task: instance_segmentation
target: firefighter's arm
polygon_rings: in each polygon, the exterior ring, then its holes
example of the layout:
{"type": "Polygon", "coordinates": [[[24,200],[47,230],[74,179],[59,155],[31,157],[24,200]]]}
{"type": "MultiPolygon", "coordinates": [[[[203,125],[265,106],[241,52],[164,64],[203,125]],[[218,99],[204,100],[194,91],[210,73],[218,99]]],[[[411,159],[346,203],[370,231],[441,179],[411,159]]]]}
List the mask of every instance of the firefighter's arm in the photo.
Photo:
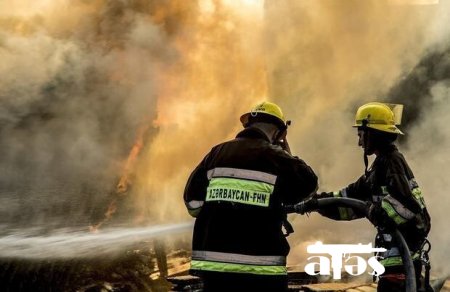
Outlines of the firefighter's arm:
{"type": "MultiPolygon", "coordinates": [[[[364,175],[355,182],[351,184],[345,188],[339,191],[329,192],[328,193],[324,192],[315,195],[318,199],[323,198],[335,197],[336,198],[352,198],[361,200],[365,200],[367,198],[362,198],[360,194],[364,194],[368,191],[366,189],[367,187],[364,182],[364,175]]],[[[334,220],[338,220],[347,221],[362,218],[365,214],[360,213],[352,208],[342,207],[328,207],[317,210],[321,215],[334,220]]]]}
{"type": "MultiPolygon", "coordinates": [[[[343,220],[347,221],[353,219],[354,212],[351,208],[341,207],[333,207],[329,206],[331,207],[327,207],[319,209],[318,210],[318,214],[319,212],[322,216],[335,220],[343,220]]],[[[343,197],[342,192],[345,192],[345,189],[344,189],[340,191],[330,192],[323,192],[315,195],[316,199],[337,197],[338,198],[343,197]]]]}
{"type": "Polygon", "coordinates": [[[289,161],[288,166],[285,167],[286,171],[281,179],[285,181],[280,185],[285,188],[282,193],[283,195],[283,203],[287,205],[291,205],[296,204],[303,200],[312,194],[315,193],[318,187],[318,179],[316,175],[310,166],[309,166],[302,160],[297,157],[291,156],[289,154],[289,161]]]}
{"type": "Polygon", "coordinates": [[[197,217],[200,212],[205,200],[206,195],[206,191],[208,184],[207,171],[205,167],[205,158],[194,170],[191,174],[189,178],[185,187],[183,198],[184,198],[184,202],[190,215],[193,217],[197,217]]]}

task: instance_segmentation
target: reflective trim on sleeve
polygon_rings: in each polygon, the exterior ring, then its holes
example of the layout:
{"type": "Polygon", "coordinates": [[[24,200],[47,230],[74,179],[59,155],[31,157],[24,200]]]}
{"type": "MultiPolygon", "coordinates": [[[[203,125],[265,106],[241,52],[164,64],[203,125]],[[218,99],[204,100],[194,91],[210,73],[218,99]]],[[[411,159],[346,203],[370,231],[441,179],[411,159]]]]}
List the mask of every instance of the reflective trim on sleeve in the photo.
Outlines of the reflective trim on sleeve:
{"type": "Polygon", "coordinates": [[[408,220],[409,219],[405,218],[398,213],[397,209],[394,208],[391,203],[387,200],[383,199],[381,204],[382,208],[386,211],[387,215],[398,225],[402,224],[407,222],[408,220]]]}
{"type": "Polygon", "coordinates": [[[259,171],[242,169],[234,168],[222,168],[218,167],[220,168],[215,168],[208,171],[207,174],[208,179],[219,177],[223,177],[238,178],[257,181],[268,183],[274,185],[278,176],[268,173],[259,171]]]}
{"type": "Polygon", "coordinates": [[[204,260],[216,262],[220,262],[240,264],[258,265],[271,266],[286,266],[286,256],[266,256],[249,255],[229,253],[218,252],[208,251],[196,251],[195,249],[192,253],[192,260],[204,260]]]}
{"type": "Polygon", "coordinates": [[[204,201],[195,200],[191,200],[193,201],[185,202],[185,204],[188,210],[188,213],[193,217],[197,217],[200,212],[202,207],[204,203],[204,201]]]}
{"type": "Polygon", "coordinates": [[[274,185],[262,182],[242,179],[218,177],[220,178],[212,178],[207,189],[206,201],[225,201],[238,203],[258,206],[269,207],[270,197],[274,189],[274,185]]]}
{"type": "Polygon", "coordinates": [[[408,183],[411,191],[415,200],[417,201],[421,208],[422,209],[426,208],[425,202],[423,197],[422,192],[418,184],[415,179],[416,178],[411,178],[413,179],[408,180],[408,183]]]}
{"type": "Polygon", "coordinates": [[[415,179],[416,178],[411,178],[413,179],[408,180],[408,183],[411,190],[415,188],[418,188],[419,186],[415,179]]]}
{"type": "Polygon", "coordinates": [[[397,200],[390,195],[388,195],[384,197],[383,202],[386,201],[388,201],[399,215],[408,220],[409,220],[415,217],[415,213],[412,212],[408,209],[402,204],[397,200]]]}
{"type": "Polygon", "coordinates": [[[287,275],[287,270],[286,266],[270,266],[250,265],[229,263],[215,262],[211,261],[207,261],[191,260],[191,269],[195,270],[208,271],[222,272],[239,273],[247,273],[261,275],[287,275]]]}
{"type": "MultiPolygon", "coordinates": [[[[350,208],[342,207],[338,207],[339,215],[339,219],[342,220],[349,220],[353,219],[354,215],[354,213],[352,209],[350,208]]],[[[341,197],[346,198],[347,196],[347,191],[345,187],[344,189],[343,189],[339,191],[335,191],[333,192],[333,196],[338,198],[341,197]]]]}
{"type": "Polygon", "coordinates": [[[422,209],[426,208],[425,202],[423,197],[421,189],[418,187],[415,188],[411,190],[413,191],[411,191],[415,200],[417,201],[421,208],[422,209]]]}
{"type": "Polygon", "coordinates": [[[187,202],[186,205],[188,209],[194,209],[201,208],[203,206],[204,202],[204,201],[197,200],[194,200],[187,202]]]}
{"type": "Polygon", "coordinates": [[[408,221],[399,215],[388,201],[382,200],[381,206],[386,212],[391,219],[394,220],[395,223],[399,225],[404,223],[408,221]]]}
{"type": "Polygon", "coordinates": [[[342,220],[350,220],[352,218],[350,213],[351,211],[351,209],[342,207],[338,207],[340,218],[342,220]]]}

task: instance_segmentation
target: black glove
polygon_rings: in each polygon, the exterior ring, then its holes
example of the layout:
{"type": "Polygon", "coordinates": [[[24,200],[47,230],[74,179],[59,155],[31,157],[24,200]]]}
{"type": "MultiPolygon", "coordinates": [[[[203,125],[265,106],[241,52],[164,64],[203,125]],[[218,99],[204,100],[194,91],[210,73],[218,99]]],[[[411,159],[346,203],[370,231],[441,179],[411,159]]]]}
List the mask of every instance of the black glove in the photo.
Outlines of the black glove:
{"type": "Polygon", "coordinates": [[[303,214],[314,211],[318,209],[318,201],[316,197],[317,196],[312,196],[297,204],[293,206],[296,213],[300,214],[304,215],[303,214]]]}
{"type": "Polygon", "coordinates": [[[313,196],[316,197],[317,199],[326,198],[330,198],[334,197],[333,193],[331,192],[320,192],[322,193],[317,193],[313,196]]]}
{"type": "Polygon", "coordinates": [[[379,204],[372,204],[369,209],[369,211],[367,217],[372,224],[377,227],[391,227],[395,225],[391,218],[390,218],[381,206],[381,204],[377,203],[379,204]]]}

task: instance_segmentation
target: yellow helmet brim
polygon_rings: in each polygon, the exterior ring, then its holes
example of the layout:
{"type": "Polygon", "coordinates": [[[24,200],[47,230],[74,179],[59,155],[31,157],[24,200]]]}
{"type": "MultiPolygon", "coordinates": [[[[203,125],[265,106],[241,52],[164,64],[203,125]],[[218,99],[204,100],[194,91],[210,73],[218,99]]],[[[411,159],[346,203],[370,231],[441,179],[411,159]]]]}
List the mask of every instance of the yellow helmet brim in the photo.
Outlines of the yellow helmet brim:
{"type": "MultiPolygon", "coordinates": [[[[370,128],[380,131],[395,134],[404,135],[404,133],[394,125],[380,124],[368,124],[367,127],[370,128]]],[[[353,127],[362,127],[362,124],[354,124],[353,127]]]]}

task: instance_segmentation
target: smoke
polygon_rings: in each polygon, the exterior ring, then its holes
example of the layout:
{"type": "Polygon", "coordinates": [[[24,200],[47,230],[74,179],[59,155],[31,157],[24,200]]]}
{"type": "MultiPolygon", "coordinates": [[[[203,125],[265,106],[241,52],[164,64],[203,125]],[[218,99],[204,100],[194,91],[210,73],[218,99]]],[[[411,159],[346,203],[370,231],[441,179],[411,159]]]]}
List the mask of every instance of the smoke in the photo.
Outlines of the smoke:
{"type": "Polygon", "coordinates": [[[0,142],[3,150],[0,168],[3,174],[1,178],[2,222],[6,225],[36,225],[50,228],[54,225],[88,225],[93,218],[101,218],[110,200],[115,197],[115,188],[121,176],[126,175],[131,186],[119,203],[118,214],[122,209],[121,220],[151,224],[187,218],[181,198],[183,187],[190,170],[211,146],[225,137],[231,137],[239,126],[235,117],[266,95],[266,67],[259,44],[262,33],[262,2],[255,3],[259,8],[255,13],[252,2],[240,7],[229,1],[94,1],[50,1],[37,3],[23,0],[10,5],[3,1],[0,17],[0,73],[0,142]],[[126,165],[127,155],[143,129],[148,129],[141,140],[144,144],[134,165],[126,165]]]}
{"type": "MultiPolygon", "coordinates": [[[[314,168],[320,179],[320,190],[337,190],[356,180],[363,173],[362,152],[358,149],[356,133],[350,126],[358,105],[372,100],[387,100],[406,104],[404,125],[409,137],[401,146],[424,191],[433,221],[432,238],[436,238],[437,251],[445,251],[450,236],[436,233],[445,223],[444,198],[448,136],[445,131],[448,103],[448,19],[448,5],[393,5],[392,1],[294,1],[290,0],[242,1],[209,0],[189,1],[99,0],[21,1],[0,2],[0,144],[2,151],[0,166],[0,205],[1,223],[40,226],[89,224],[92,217],[108,205],[140,129],[147,127],[142,148],[130,174],[130,189],[124,197],[121,219],[147,224],[156,224],[188,218],[181,197],[189,173],[213,145],[233,137],[240,128],[238,117],[257,102],[268,98],[280,104],[288,118],[294,120],[288,136],[292,150],[314,168]]],[[[368,222],[334,222],[313,214],[311,218],[295,218],[297,231],[291,239],[291,246],[320,239],[325,243],[369,243],[375,232],[368,222]]],[[[293,265],[305,261],[294,246],[290,261],[293,265]]]]}
{"type": "Polygon", "coordinates": [[[403,121],[407,134],[402,140],[406,145],[408,157],[411,164],[424,192],[428,208],[432,216],[432,230],[430,238],[433,247],[432,258],[432,263],[435,269],[443,274],[449,274],[448,264],[450,260],[449,253],[450,235],[447,231],[447,208],[450,204],[450,200],[445,191],[449,186],[447,178],[449,174],[448,168],[449,158],[449,137],[446,126],[449,121],[448,117],[450,90],[450,44],[447,33],[443,42],[429,49],[424,56],[412,70],[401,77],[398,83],[389,92],[386,100],[405,104],[405,110],[403,121]]]}
{"type": "Polygon", "coordinates": [[[446,128],[447,123],[450,122],[448,117],[450,94],[450,45],[446,48],[429,53],[419,63],[399,84],[393,92],[398,94],[396,99],[406,103],[411,103],[412,99],[416,100],[408,109],[406,118],[410,121],[406,143],[408,157],[423,190],[427,201],[427,205],[432,217],[432,230],[430,238],[433,247],[432,260],[435,268],[442,273],[449,274],[448,264],[450,260],[449,254],[450,234],[447,230],[447,209],[450,203],[446,190],[449,186],[448,180],[449,150],[450,137],[446,128]]]}
{"type": "Polygon", "coordinates": [[[119,1],[98,1],[91,3],[83,1],[54,1],[43,7],[37,4],[42,10],[36,9],[32,2],[22,1],[17,14],[2,15],[0,30],[1,79],[0,84],[0,128],[2,155],[1,167],[2,221],[37,225],[59,224],[62,218],[65,224],[76,224],[89,221],[93,208],[104,201],[120,173],[120,166],[133,142],[135,133],[139,125],[155,114],[155,81],[152,77],[157,67],[171,60],[171,51],[164,46],[164,34],[156,24],[145,21],[145,16],[119,1]]]}

